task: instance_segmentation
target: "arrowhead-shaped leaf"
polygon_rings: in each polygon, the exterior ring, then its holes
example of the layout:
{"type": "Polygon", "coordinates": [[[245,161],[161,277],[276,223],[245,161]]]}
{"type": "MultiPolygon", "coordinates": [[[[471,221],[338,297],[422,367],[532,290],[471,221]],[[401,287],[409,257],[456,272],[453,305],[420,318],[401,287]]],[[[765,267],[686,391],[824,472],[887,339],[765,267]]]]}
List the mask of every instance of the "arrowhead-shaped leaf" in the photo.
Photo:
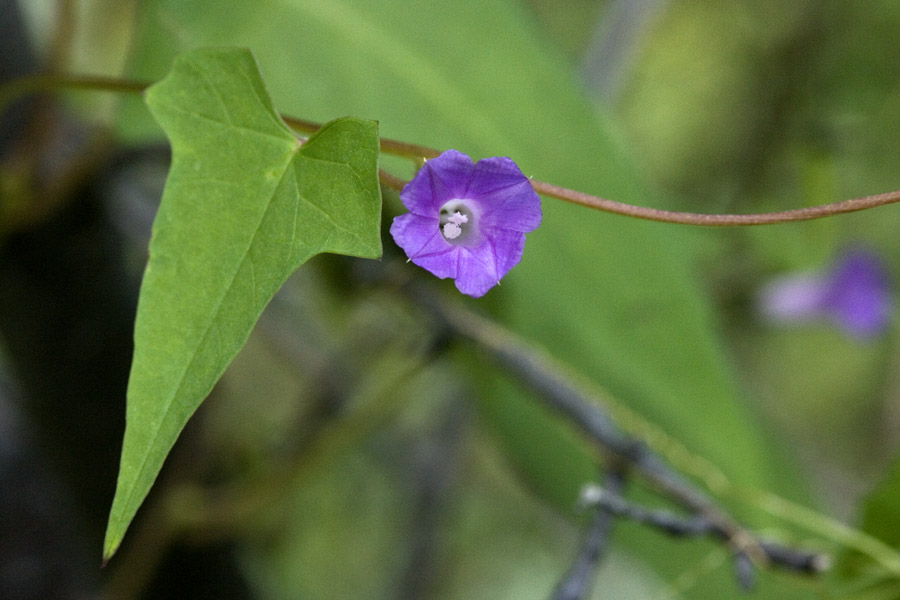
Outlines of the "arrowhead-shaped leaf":
{"type": "Polygon", "coordinates": [[[104,551],[105,558],[112,556],[182,429],[245,342],[264,307],[294,270],[316,253],[331,252],[377,259],[381,253],[377,123],[348,117],[331,122],[303,144],[281,120],[266,91],[252,54],[244,49],[195,50],[178,58],[168,76],[147,91],[146,102],[170,139],[174,156],[150,244],[150,260],[143,279],[135,328],[135,349],[127,396],[127,421],[117,488],[109,520],[104,551]]]}

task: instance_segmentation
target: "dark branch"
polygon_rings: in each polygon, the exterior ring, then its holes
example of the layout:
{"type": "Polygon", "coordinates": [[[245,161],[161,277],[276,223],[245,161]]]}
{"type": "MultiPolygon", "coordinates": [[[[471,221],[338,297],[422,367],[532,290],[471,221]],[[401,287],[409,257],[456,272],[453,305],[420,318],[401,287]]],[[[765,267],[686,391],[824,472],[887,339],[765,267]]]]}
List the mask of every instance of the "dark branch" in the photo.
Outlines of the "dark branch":
{"type": "MultiPolygon", "coordinates": [[[[751,578],[746,572],[748,559],[751,564],[772,565],[804,574],[819,573],[829,565],[828,558],[822,554],[788,548],[776,543],[761,541],[694,485],[672,469],[639,440],[623,432],[603,408],[603,398],[577,383],[577,378],[550,358],[509,331],[455,303],[432,294],[421,288],[410,288],[419,305],[427,308],[450,333],[468,339],[490,355],[521,382],[532,389],[545,404],[581,432],[599,448],[620,464],[640,475],[658,491],[694,515],[696,520],[678,524],[659,513],[644,515],[655,526],[685,535],[693,529],[723,541],[736,556],[738,580],[742,586],[751,583],[751,578]]],[[[638,509],[628,508],[633,513],[620,516],[633,516],[638,509]]],[[[617,507],[612,504],[605,508],[612,510],[617,507]]]]}
{"type": "MultiPolygon", "coordinates": [[[[594,575],[607,545],[610,533],[616,516],[614,512],[605,506],[597,504],[595,511],[595,515],[581,548],[571,568],[557,586],[550,600],[580,600],[589,596],[593,586],[594,575]]],[[[610,493],[621,494],[625,484],[624,474],[618,471],[610,471],[606,477],[606,488],[610,493]]]]}
{"type": "Polygon", "coordinates": [[[706,518],[700,515],[684,517],[669,511],[648,509],[631,503],[624,499],[617,490],[595,486],[587,486],[582,494],[582,503],[596,506],[617,517],[629,519],[659,529],[668,535],[677,536],[700,536],[715,533],[715,526],[706,518]]]}
{"type": "MultiPolygon", "coordinates": [[[[670,511],[649,509],[629,502],[621,496],[621,491],[607,485],[604,489],[598,486],[588,485],[582,493],[582,503],[594,506],[615,517],[624,518],[653,527],[666,534],[678,537],[712,536],[723,540],[722,532],[713,522],[701,515],[681,516],[670,511]]],[[[795,550],[767,540],[756,540],[756,545],[761,549],[769,565],[807,574],[817,574],[829,568],[830,562],[825,555],[795,550]]],[[[743,549],[737,548],[734,555],[736,576],[742,588],[749,589],[753,586],[754,578],[753,560],[750,554],[743,549]]]]}

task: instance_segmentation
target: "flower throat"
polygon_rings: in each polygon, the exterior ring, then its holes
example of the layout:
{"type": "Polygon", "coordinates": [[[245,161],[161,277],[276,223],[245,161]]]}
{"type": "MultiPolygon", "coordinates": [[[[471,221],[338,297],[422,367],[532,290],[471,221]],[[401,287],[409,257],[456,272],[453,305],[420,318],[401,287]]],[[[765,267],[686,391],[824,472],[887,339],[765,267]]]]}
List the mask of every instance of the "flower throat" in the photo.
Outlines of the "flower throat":
{"type": "Polygon", "coordinates": [[[460,200],[454,199],[441,206],[439,224],[441,232],[445,240],[451,243],[459,243],[464,241],[469,237],[472,228],[474,224],[470,222],[472,215],[471,210],[460,200]]]}

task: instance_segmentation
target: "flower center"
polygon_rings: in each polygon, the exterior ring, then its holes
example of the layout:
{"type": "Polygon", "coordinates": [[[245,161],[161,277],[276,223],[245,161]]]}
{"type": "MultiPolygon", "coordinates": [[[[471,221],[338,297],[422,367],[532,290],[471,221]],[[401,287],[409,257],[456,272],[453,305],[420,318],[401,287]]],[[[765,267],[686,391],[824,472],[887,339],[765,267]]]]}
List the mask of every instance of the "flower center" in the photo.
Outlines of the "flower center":
{"type": "Polygon", "coordinates": [[[473,225],[474,216],[472,212],[469,208],[463,201],[454,199],[446,203],[441,207],[440,214],[440,226],[441,232],[445,240],[452,243],[460,243],[466,240],[471,233],[473,225]]]}

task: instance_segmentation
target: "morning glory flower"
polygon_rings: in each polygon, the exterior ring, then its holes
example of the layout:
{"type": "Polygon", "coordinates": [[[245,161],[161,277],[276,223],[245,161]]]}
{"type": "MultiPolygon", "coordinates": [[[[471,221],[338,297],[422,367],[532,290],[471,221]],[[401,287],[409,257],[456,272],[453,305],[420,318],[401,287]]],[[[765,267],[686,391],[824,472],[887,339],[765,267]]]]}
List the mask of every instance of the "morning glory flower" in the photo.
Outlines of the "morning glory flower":
{"type": "Polygon", "coordinates": [[[437,157],[427,161],[401,193],[400,198],[409,212],[394,219],[390,231],[396,243],[404,250],[411,261],[441,278],[452,277],[461,293],[480,298],[521,260],[526,234],[537,228],[542,218],[540,199],[527,178],[511,159],[503,157],[485,158],[474,164],[469,156],[454,150],[448,150],[437,157]]]}
{"type": "Polygon", "coordinates": [[[854,248],[839,255],[827,271],[820,273],[808,273],[784,277],[772,281],[761,291],[760,302],[764,314],[774,320],[786,322],[826,318],[831,320],[852,337],[860,339],[872,338],[886,330],[890,323],[894,306],[887,269],[881,259],[875,254],[863,248],[854,248]]]}

